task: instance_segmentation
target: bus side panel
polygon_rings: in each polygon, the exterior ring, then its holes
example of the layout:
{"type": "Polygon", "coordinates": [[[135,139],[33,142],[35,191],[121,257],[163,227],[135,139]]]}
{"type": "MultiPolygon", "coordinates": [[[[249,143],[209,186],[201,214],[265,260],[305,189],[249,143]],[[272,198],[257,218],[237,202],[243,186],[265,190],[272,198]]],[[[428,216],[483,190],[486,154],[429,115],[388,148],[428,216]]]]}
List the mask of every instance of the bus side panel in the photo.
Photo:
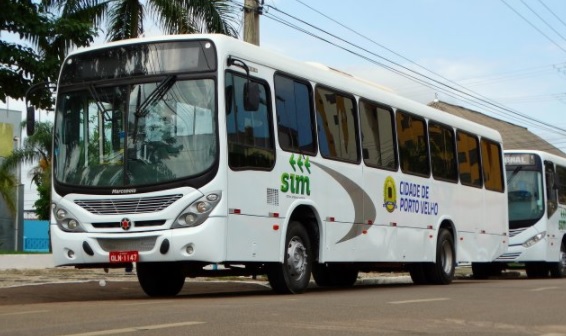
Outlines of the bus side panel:
{"type": "Polygon", "coordinates": [[[281,218],[270,218],[240,215],[231,214],[229,216],[229,224],[227,230],[227,234],[229,238],[227,242],[227,257],[228,261],[261,261],[272,262],[279,261],[280,252],[278,247],[282,238],[281,218]]]}

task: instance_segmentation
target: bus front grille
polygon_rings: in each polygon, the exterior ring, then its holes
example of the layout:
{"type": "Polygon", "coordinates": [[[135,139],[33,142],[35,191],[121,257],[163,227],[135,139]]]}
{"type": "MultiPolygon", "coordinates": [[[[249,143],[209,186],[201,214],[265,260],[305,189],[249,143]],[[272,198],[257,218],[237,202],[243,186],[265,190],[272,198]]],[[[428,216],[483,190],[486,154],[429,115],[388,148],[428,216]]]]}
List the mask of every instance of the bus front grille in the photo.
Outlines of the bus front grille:
{"type": "Polygon", "coordinates": [[[101,238],[97,239],[100,246],[103,250],[107,252],[114,251],[137,251],[142,252],[149,251],[153,249],[155,245],[157,237],[152,237],[134,238],[122,239],[124,238],[117,239],[101,238]]]}
{"type": "Polygon", "coordinates": [[[116,199],[99,199],[75,200],[75,203],[87,211],[94,214],[101,215],[135,214],[155,212],[160,211],[166,208],[182,197],[182,194],[171,195],[150,197],[140,197],[116,199]]]}

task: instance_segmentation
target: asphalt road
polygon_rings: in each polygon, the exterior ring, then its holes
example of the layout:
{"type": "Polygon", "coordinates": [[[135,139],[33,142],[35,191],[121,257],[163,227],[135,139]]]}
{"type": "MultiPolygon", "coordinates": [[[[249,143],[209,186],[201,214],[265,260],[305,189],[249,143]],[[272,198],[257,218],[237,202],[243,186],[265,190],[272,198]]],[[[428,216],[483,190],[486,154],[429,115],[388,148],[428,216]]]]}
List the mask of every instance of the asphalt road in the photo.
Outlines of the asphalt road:
{"type": "Polygon", "coordinates": [[[563,313],[566,300],[566,279],[547,279],[533,280],[518,278],[502,280],[457,280],[449,286],[417,286],[405,282],[357,286],[347,289],[327,289],[313,288],[301,295],[275,295],[264,282],[218,281],[188,281],[179,296],[166,299],[153,299],[145,296],[136,281],[108,281],[105,286],[93,281],[0,288],[0,335],[70,336],[123,335],[382,335],[538,335],[553,336],[566,335],[566,320],[563,313]]]}

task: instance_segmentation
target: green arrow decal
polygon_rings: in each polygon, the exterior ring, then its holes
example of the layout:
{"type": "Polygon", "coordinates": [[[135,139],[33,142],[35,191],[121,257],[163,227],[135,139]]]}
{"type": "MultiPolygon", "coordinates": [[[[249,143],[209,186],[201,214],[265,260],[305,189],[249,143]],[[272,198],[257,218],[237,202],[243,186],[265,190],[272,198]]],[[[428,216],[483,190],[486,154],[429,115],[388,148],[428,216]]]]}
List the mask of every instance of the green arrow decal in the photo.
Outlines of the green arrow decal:
{"type": "Polygon", "coordinates": [[[303,170],[303,165],[302,156],[299,156],[298,161],[297,163],[299,168],[301,171],[302,174],[303,170]]]}
{"type": "Polygon", "coordinates": [[[308,156],[307,155],[304,165],[309,174],[311,174],[310,167],[311,166],[310,161],[308,156]]]}
{"type": "Polygon", "coordinates": [[[294,154],[292,154],[290,158],[289,162],[294,172],[295,170],[296,172],[296,170],[295,166],[296,162],[294,158],[294,154]]]}

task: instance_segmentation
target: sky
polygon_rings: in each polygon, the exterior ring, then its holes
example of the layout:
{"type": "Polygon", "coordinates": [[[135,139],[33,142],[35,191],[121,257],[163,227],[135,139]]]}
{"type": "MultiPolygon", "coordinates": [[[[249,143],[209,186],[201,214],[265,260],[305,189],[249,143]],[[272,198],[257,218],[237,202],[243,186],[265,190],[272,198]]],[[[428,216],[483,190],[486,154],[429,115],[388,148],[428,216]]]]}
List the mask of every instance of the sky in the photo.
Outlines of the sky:
{"type": "MultiPolygon", "coordinates": [[[[260,16],[260,46],[301,61],[321,63],[388,87],[400,95],[426,104],[436,99],[471,109],[527,128],[566,153],[566,0],[361,0],[347,1],[325,0],[264,0],[264,14],[260,16]]],[[[29,209],[34,201],[34,187],[26,180],[24,209],[29,209]]],[[[22,102],[10,100],[7,104],[0,103],[0,108],[25,110],[22,102]]],[[[148,21],[146,36],[161,35],[160,30],[148,21]]],[[[51,118],[49,114],[42,114],[40,118],[51,118]]],[[[245,0],[231,0],[241,5],[245,0]]],[[[98,39],[95,44],[103,43],[103,39],[98,39]]]]}

